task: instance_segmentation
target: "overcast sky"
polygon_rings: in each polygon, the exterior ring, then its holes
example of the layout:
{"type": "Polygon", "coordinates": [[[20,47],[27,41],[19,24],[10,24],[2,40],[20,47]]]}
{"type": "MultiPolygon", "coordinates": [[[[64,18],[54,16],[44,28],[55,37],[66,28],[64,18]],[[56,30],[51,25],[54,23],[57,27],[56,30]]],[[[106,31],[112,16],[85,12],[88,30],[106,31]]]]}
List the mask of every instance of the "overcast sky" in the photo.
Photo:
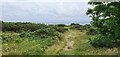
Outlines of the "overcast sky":
{"type": "Polygon", "coordinates": [[[88,8],[92,7],[94,7],[87,4],[88,0],[84,1],[86,0],[81,1],[79,0],[3,0],[2,3],[2,19],[3,21],[14,22],[34,22],[38,23],[53,24],[58,24],[62,23],[63,24],[78,23],[83,24],[90,23],[90,18],[85,14],[88,8]]]}

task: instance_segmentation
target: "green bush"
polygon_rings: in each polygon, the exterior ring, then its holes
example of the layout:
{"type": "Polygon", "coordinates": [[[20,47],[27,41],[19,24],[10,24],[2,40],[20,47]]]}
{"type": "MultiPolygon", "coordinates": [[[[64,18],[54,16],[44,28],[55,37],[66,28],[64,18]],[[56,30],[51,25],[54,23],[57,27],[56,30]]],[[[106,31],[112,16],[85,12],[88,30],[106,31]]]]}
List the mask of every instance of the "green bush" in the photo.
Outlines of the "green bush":
{"type": "Polygon", "coordinates": [[[95,29],[89,28],[91,29],[88,29],[86,34],[89,35],[96,35],[97,33],[95,29]]]}
{"type": "Polygon", "coordinates": [[[41,28],[43,29],[39,29],[33,32],[28,32],[30,31],[26,32],[28,31],[23,31],[22,34],[21,32],[19,36],[22,38],[26,38],[35,39],[45,38],[52,37],[54,38],[55,36],[59,36],[59,34],[55,29],[49,28],[43,28],[45,29],[41,28]]]}
{"type": "Polygon", "coordinates": [[[87,4],[94,5],[95,5],[95,7],[90,9],[87,9],[89,10],[85,13],[88,15],[92,18],[91,25],[95,27],[98,34],[102,35],[101,36],[97,36],[93,41],[92,44],[95,44],[97,46],[105,46],[109,47],[116,46],[114,47],[120,46],[119,43],[120,45],[119,39],[120,41],[120,16],[119,18],[120,14],[117,12],[120,12],[120,1],[118,2],[109,2],[111,3],[104,2],[106,3],[102,2],[98,3],[99,2],[90,2],[87,4]],[[111,7],[112,5],[112,9],[111,7]],[[102,17],[104,18],[101,18],[102,17]]]}
{"type": "Polygon", "coordinates": [[[74,23],[69,24],[72,25],[78,25],[80,24],[74,23]]]}
{"type": "Polygon", "coordinates": [[[56,31],[63,33],[69,29],[62,27],[56,27],[56,29],[55,27],[56,31]]]}
{"type": "Polygon", "coordinates": [[[51,46],[55,41],[55,39],[51,37],[44,39],[41,44],[43,44],[43,46],[51,46]]]}
{"type": "Polygon", "coordinates": [[[54,29],[59,32],[62,33],[66,32],[68,29],[67,27],[66,29],[64,24],[59,24],[57,25],[49,25],[49,28],[50,26],[53,30],[54,29]]]}
{"type": "Polygon", "coordinates": [[[43,28],[45,29],[41,28],[43,29],[39,29],[35,31],[34,30],[34,35],[37,36],[42,37],[40,38],[44,38],[57,36],[60,34],[54,29],[50,28],[43,28]]]}
{"type": "Polygon", "coordinates": [[[75,24],[74,23],[70,25],[70,28],[73,29],[82,30],[86,30],[90,28],[90,27],[92,27],[87,24],[85,25],[75,24]]]}
{"type": "Polygon", "coordinates": [[[23,41],[23,39],[21,38],[17,38],[13,41],[15,41],[15,43],[19,43],[23,41]]]}
{"type": "Polygon", "coordinates": [[[23,38],[29,38],[34,37],[33,32],[30,32],[24,31],[20,33],[20,37],[23,38]]]}
{"type": "Polygon", "coordinates": [[[64,24],[59,24],[56,26],[60,27],[64,27],[66,25],[64,24]]]}
{"type": "Polygon", "coordinates": [[[104,47],[111,48],[120,46],[119,43],[120,45],[120,40],[116,41],[113,40],[113,39],[105,37],[106,36],[99,35],[97,35],[89,39],[89,42],[93,45],[91,46],[98,47],[104,47]]]}
{"type": "Polygon", "coordinates": [[[23,30],[24,31],[32,31],[32,32],[38,29],[42,28],[46,28],[48,26],[44,24],[37,24],[29,22],[2,22],[2,31],[7,31],[20,32],[23,30]]]}
{"type": "Polygon", "coordinates": [[[20,36],[16,33],[12,32],[3,32],[1,36],[2,37],[3,43],[8,42],[12,42],[17,38],[20,36]]]}

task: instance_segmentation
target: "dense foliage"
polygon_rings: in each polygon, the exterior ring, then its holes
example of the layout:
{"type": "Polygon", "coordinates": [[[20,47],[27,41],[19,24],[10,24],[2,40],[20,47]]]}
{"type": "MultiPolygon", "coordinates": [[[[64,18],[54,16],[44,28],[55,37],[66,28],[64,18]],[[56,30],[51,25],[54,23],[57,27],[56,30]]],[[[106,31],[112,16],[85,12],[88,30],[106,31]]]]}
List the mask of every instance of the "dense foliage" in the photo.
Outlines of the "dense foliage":
{"type": "Polygon", "coordinates": [[[29,31],[33,32],[39,29],[49,28],[50,29],[54,29],[59,32],[63,32],[62,33],[66,31],[67,30],[69,29],[63,27],[66,26],[64,24],[52,25],[38,24],[27,22],[2,22],[2,31],[11,31],[16,32],[29,31]]]}
{"type": "Polygon", "coordinates": [[[96,29],[92,28],[88,28],[90,29],[87,29],[87,33],[85,34],[90,35],[96,35],[97,34],[96,29]]]}
{"type": "Polygon", "coordinates": [[[24,31],[34,31],[41,28],[45,28],[48,27],[44,24],[38,24],[27,22],[2,22],[2,31],[7,31],[20,32],[23,30],[24,31]]]}
{"type": "Polygon", "coordinates": [[[103,47],[108,47],[112,46],[113,48],[113,46],[116,47],[120,46],[120,1],[118,2],[89,2],[90,5],[94,5],[96,6],[92,9],[89,9],[87,12],[87,13],[92,19],[92,20],[91,24],[95,27],[96,27],[97,34],[102,35],[100,36],[96,36],[95,39],[94,39],[91,41],[90,41],[94,46],[98,46],[102,47],[105,46],[103,47]]]}
{"type": "Polygon", "coordinates": [[[20,37],[25,38],[40,39],[43,38],[47,38],[51,37],[54,38],[59,36],[58,30],[57,32],[55,29],[49,28],[43,28],[45,29],[40,29],[36,30],[33,32],[24,32],[24,30],[21,34],[20,32],[20,37]]]}

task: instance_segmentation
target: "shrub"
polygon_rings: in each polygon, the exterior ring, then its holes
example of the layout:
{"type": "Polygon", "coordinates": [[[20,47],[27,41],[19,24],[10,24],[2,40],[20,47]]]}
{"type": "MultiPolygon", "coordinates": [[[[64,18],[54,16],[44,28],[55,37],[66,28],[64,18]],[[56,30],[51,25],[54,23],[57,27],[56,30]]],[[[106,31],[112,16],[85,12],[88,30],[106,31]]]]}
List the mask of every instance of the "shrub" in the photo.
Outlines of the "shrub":
{"type": "Polygon", "coordinates": [[[69,29],[62,27],[56,27],[56,29],[55,27],[56,31],[63,33],[69,29]]]}
{"type": "Polygon", "coordinates": [[[98,47],[105,47],[109,48],[118,47],[120,43],[119,41],[114,41],[113,39],[105,37],[106,36],[99,35],[98,35],[94,36],[94,37],[89,39],[89,42],[93,45],[91,46],[98,47]]]}
{"type": "Polygon", "coordinates": [[[64,24],[59,24],[56,26],[60,27],[64,27],[66,25],[64,24]]]}
{"type": "MultiPolygon", "coordinates": [[[[103,36],[105,36],[101,38],[103,39],[100,39],[94,40],[95,42],[99,40],[99,42],[103,42],[102,43],[104,42],[102,41],[107,42],[109,41],[111,43],[113,44],[105,43],[103,45],[107,44],[105,45],[109,44],[108,45],[111,46],[114,46],[114,45],[111,45],[114,44],[116,45],[115,46],[116,46],[120,46],[118,45],[119,43],[118,38],[120,41],[120,16],[119,18],[120,14],[116,13],[119,12],[120,12],[120,8],[119,4],[120,6],[120,1],[118,2],[109,2],[111,3],[104,2],[106,3],[102,2],[98,3],[99,2],[89,2],[90,5],[95,5],[95,7],[90,9],[87,9],[89,10],[85,13],[88,15],[92,18],[92,20],[91,25],[95,27],[96,27],[96,29],[97,33],[98,33],[103,36]],[[106,18],[101,18],[101,17],[105,17],[106,18]],[[111,8],[112,5],[113,8],[111,8]]],[[[98,36],[97,38],[99,38],[98,36]]]]}
{"type": "Polygon", "coordinates": [[[88,24],[83,25],[72,23],[70,28],[73,29],[82,30],[86,30],[90,28],[91,26],[88,24]]]}
{"type": "Polygon", "coordinates": [[[96,35],[97,33],[95,29],[89,28],[91,29],[88,29],[86,34],[89,35],[96,35]]]}
{"type": "Polygon", "coordinates": [[[41,28],[43,29],[39,29],[35,31],[34,32],[35,36],[40,36],[38,37],[44,38],[57,36],[60,34],[54,29],[50,28],[43,28],[45,29],[41,28]]]}
{"type": "Polygon", "coordinates": [[[20,36],[16,33],[10,32],[3,32],[1,36],[3,41],[3,43],[8,42],[12,42],[17,38],[20,36]]]}
{"type": "Polygon", "coordinates": [[[23,41],[23,39],[21,38],[16,38],[15,41],[15,43],[19,43],[23,41]]]}
{"type": "Polygon", "coordinates": [[[25,38],[29,38],[34,37],[33,33],[31,32],[24,31],[20,33],[20,37],[25,38]]]}
{"type": "Polygon", "coordinates": [[[81,25],[73,25],[69,28],[74,29],[81,30],[85,30],[85,28],[81,25]]]}
{"type": "Polygon", "coordinates": [[[55,39],[51,37],[47,37],[49,38],[44,39],[42,43],[40,43],[44,45],[42,46],[51,46],[55,41],[55,39]]]}
{"type": "Polygon", "coordinates": [[[19,36],[22,38],[26,38],[35,39],[46,38],[50,37],[54,38],[59,36],[58,30],[57,32],[55,29],[49,28],[42,28],[40,29],[39,29],[33,32],[27,31],[23,31],[22,34],[21,32],[19,36]]]}
{"type": "Polygon", "coordinates": [[[32,31],[32,32],[38,29],[42,28],[46,28],[48,26],[44,24],[38,24],[27,22],[2,22],[2,31],[10,31],[17,32],[21,32],[21,30],[26,31],[32,31]]]}
{"type": "Polygon", "coordinates": [[[74,23],[69,24],[72,25],[78,25],[80,24],[74,23]]]}

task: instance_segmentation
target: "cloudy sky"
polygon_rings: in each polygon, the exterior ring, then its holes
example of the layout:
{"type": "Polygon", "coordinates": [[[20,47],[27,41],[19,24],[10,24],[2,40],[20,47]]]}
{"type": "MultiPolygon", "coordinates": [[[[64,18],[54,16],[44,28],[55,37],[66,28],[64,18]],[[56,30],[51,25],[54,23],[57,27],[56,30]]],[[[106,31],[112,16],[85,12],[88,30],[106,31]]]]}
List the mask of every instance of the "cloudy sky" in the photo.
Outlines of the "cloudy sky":
{"type": "Polygon", "coordinates": [[[62,23],[63,24],[78,23],[83,24],[90,23],[91,20],[90,19],[85,13],[86,13],[87,9],[92,7],[94,7],[89,5],[86,3],[90,0],[85,0],[87,1],[83,0],[84,1],[76,0],[3,0],[2,3],[2,21],[13,22],[33,22],[38,23],[53,24],[58,24],[62,23]]]}

